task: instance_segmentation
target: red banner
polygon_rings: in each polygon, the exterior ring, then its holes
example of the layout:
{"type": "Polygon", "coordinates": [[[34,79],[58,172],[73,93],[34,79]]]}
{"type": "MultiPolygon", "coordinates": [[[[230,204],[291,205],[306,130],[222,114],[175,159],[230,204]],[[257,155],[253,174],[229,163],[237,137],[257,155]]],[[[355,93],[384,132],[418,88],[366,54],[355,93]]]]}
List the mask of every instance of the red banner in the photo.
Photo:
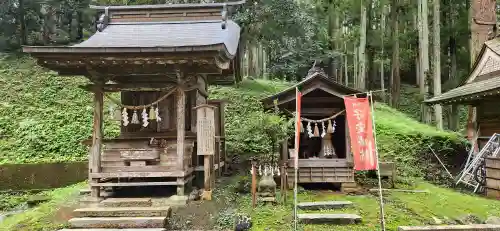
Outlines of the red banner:
{"type": "Polygon", "coordinates": [[[302,93],[296,87],[296,111],[295,134],[295,152],[294,167],[297,168],[298,168],[299,151],[300,141],[300,132],[301,128],[300,128],[302,124],[301,123],[301,101],[302,93]]]}
{"type": "Polygon", "coordinates": [[[350,138],[352,151],[354,158],[354,170],[377,170],[377,161],[376,145],[374,139],[371,112],[368,98],[344,97],[344,101],[346,109],[346,116],[348,124],[350,138]]]}

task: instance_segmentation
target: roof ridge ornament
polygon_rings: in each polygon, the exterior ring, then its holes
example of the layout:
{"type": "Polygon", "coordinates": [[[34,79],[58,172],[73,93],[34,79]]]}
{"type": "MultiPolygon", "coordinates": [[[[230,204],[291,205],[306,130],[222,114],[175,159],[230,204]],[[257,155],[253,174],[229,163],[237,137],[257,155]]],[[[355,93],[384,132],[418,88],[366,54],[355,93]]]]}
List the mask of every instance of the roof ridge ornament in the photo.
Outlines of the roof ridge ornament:
{"type": "Polygon", "coordinates": [[[100,33],[101,32],[108,26],[109,22],[109,7],[108,5],[105,9],[105,13],[101,15],[98,21],[97,22],[97,29],[100,33]]]}
{"type": "Polygon", "coordinates": [[[223,5],[223,9],[221,13],[222,19],[222,23],[221,27],[224,31],[226,29],[228,16],[228,12],[227,3],[224,3],[223,5]]]}

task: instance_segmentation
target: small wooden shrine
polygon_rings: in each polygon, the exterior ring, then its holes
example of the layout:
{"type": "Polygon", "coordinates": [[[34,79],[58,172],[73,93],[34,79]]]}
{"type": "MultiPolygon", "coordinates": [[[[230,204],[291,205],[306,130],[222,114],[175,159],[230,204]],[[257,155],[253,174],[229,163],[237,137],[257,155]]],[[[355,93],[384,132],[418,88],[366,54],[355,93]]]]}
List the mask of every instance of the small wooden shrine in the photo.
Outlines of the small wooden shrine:
{"type": "Polygon", "coordinates": [[[453,104],[470,105],[476,108],[476,118],[473,118],[474,122],[473,131],[468,131],[478,137],[478,141],[479,149],[483,147],[494,133],[500,133],[500,39],[497,38],[492,40],[485,42],[477,59],[473,66],[473,70],[470,75],[461,85],[442,94],[426,101],[429,104],[439,104],[448,105],[453,104]]]}
{"type": "Polygon", "coordinates": [[[304,80],[285,90],[262,100],[265,108],[270,109],[274,108],[286,113],[292,117],[295,111],[296,95],[296,86],[303,93],[301,114],[302,126],[300,140],[300,147],[294,147],[294,135],[290,133],[290,138],[283,144],[282,153],[282,161],[287,165],[288,181],[289,188],[293,184],[294,176],[294,165],[293,158],[295,154],[295,149],[299,148],[298,173],[298,183],[354,183],[353,157],[350,148],[349,136],[343,96],[353,94],[359,94],[360,92],[336,82],[320,70],[312,70],[304,80]]]}
{"type": "Polygon", "coordinates": [[[209,130],[201,133],[211,135],[215,144],[204,145],[215,150],[209,153],[212,164],[208,169],[212,171],[224,165],[225,151],[223,101],[207,101],[208,84],[231,84],[238,81],[240,27],[229,18],[234,9],[245,1],[235,2],[199,4],[180,4],[91,7],[101,13],[97,26],[97,32],[84,42],[71,46],[58,47],[38,46],[23,47],[24,51],[37,58],[38,64],[55,71],[64,76],[86,76],[92,83],[82,87],[94,94],[94,111],[93,132],[89,157],[89,180],[93,197],[99,197],[101,187],[114,187],[168,185],[177,186],[177,195],[184,195],[186,185],[191,184],[196,170],[206,171],[202,165],[204,157],[197,154],[197,138],[203,138],[197,129],[200,125],[209,130]],[[116,110],[110,110],[122,123],[119,138],[103,139],[104,97],[118,105],[116,110]],[[211,118],[203,117],[202,123],[195,108],[209,103],[217,108],[210,113],[211,118]],[[119,92],[120,99],[113,98],[112,92],[119,92]]]}

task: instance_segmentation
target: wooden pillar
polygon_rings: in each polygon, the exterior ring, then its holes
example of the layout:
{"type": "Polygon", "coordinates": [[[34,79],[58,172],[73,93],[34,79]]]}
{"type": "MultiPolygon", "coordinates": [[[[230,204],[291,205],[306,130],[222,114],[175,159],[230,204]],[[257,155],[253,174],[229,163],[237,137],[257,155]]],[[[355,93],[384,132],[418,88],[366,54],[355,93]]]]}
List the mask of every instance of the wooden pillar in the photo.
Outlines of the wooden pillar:
{"type": "MultiPolygon", "coordinates": [[[[177,147],[176,151],[177,155],[177,167],[178,171],[184,172],[184,153],[185,149],[184,145],[185,135],[185,109],[186,95],[183,89],[178,88],[176,95],[177,119],[177,147]]],[[[177,195],[181,196],[184,195],[184,177],[179,177],[177,180],[177,195]]]]}
{"type": "MultiPolygon", "coordinates": [[[[103,94],[102,83],[94,89],[94,105],[93,126],[92,145],[89,157],[89,162],[91,164],[90,173],[97,173],[101,171],[101,152],[102,148],[103,128],[103,94]]],[[[100,195],[100,186],[91,186],[91,196],[97,199],[100,195]]],[[[91,183],[97,183],[97,179],[91,179],[91,183]]]]}
{"type": "Polygon", "coordinates": [[[280,167],[281,179],[281,195],[284,203],[286,203],[286,198],[288,187],[287,171],[288,153],[288,139],[286,139],[282,142],[281,149],[281,162],[282,162],[280,167]]]}
{"type": "Polygon", "coordinates": [[[211,170],[210,166],[214,165],[211,162],[212,156],[208,155],[204,155],[204,192],[203,196],[202,196],[204,200],[211,200],[211,188],[212,190],[211,183],[211,170]]]}
{"type": "Polygon", "coordinates": [[[345,134],[346,156],[346,161],[352,163],[353,163],[353,157],[351,151],[350,137],[348,124],[347,119],[347,117],[345,117],[345,134]]]}
{"type": "Polygon", "coordinates": [[[257,180],[256,165],[255,161],[252,160],[252,181],[251,185],[252,203],[252,208],[255,208],[256,206],[256,200],[257,184],[257,180]]]}
{"type": "Polygon", "coordinates": [[[222,149],[222,153],[224,162],[224,168],[223,172],[226,173],[228,170],[228,163],[226,149],[226,143],[225,124],[225,102],[221,102],[219,106],[220,123],[220,127],[221,131],[220,132],[220,136],[223,137],[223,142],[222,140],[220,141],[224,143],[221,143],[220,149],[222,149]]]}

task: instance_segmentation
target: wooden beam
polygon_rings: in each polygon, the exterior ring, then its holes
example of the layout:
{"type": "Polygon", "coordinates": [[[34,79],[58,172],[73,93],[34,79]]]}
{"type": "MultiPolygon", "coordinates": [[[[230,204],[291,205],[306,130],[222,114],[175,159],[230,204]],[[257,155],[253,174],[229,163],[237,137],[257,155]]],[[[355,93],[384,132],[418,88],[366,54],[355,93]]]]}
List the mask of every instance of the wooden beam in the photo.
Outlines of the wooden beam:
{"type": "Polygon", "coordinates": [[[334,115],[334,114],[339,112],[344,109],[336,108],[302,108],[301,113],[301,115],[306,116],[304,117],[311,116],[326,116],[326,117],[334,115]]]}
{"type": "Polygon", "coordinates": [[[191,174],[194,170],[195,169],[191,168],[184,171],[176,171],[154,172],[120,172],[98,173],[92,173],[91,176],[93,179],[104,178],[145,178],[166,177],[184,177],[191,174]]]}
{"type": "Polygon", "coordinates": [[[343,103],[343,99],[342,98],[334,97],[306,97],[306,96],[301,99],[302,103],[343,103]]]}
{"type": "MultiPolygon", "coordinates": [[[[338,167],[342,167],[347,168],[352,166],[344,159],[332,159],[318,158],[316,159],[299,159],[298,167],[301,168],[309,168],[338,167]]],[[[288,166],[290,167],[294,167],[294,163],[293,159],[289,159],[291,160],[288,160],[288,166]]]]}
{"type": "MultiPolygon", "coordinates": [[[[101,158],[100,158],[102,146],[102,142],[103,134],[102,135],[103,127],[103,93],[102,88],[94,88],[94,109],[93,128],[92,145],[90,155],[91,169],[91,173],[99,173],[101,170],[101,158]]],[[[100,187],[91,187],[91,197],[100,197],[100,187]]]]}
{"type": "MultiPolygon", "coordinates": [[[[107,84],[102,86],[103,91],[108,92],[132,91],[160,91],[170,89],[173,87],[176,87],[175,83],[169,83],[171,84],[165,83],[154,83],[156,84],[148,83],[135,83],[133,84],[107,84]]],[[[91,84],[80,86],[78,87],[80,88],[89,91],[93,91],[97,88],[99,88],[99,86],[91,84]]]]}

